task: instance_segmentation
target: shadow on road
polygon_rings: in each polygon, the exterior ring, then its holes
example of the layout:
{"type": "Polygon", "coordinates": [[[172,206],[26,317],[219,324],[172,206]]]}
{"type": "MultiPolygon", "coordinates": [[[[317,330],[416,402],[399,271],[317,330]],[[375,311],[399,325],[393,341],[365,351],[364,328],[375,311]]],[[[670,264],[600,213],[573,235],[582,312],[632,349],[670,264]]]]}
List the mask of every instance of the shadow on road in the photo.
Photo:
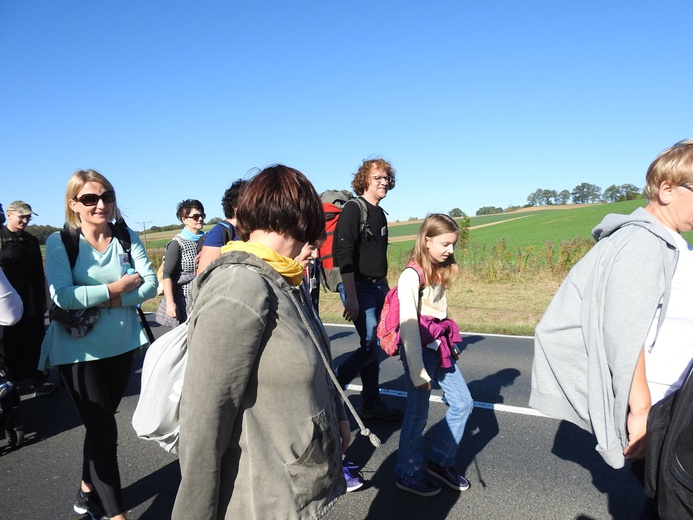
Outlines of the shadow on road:
{"type": "MultiPolygon", "coordinates": [[[[369,484],[378,490],[369,507],[365,520],[380,520],[392,518],[442,520],[448,517],[452,509],[463,494],[445,487],[434,499],[423,498],[401,490],[395,487],[395,471],[397,450],[385,459],[371,478],[369,484]]],[[[425,436],[427,451],[436,433],[436,428],[428,430],[425,436]]]]}
{"type": "Polygon", "coordinates": [[[127,501],[130,508],[137,506],[153,498],[153,502],[139,518],[143,520],[158,520],[171,517],[174,502],[181,478],[179,462],[177,460],[172,462],[123,489],[123,494],[127,501]]]}
{"type": "MultiPolygon", "coordinates": [[[[607,465],[595,449],[596,441],[593,435],[568,421],[561,421],[555,437],[552,453],[562,459],[574,462],[588,470],[591,474],[594,486],[601,492],[607,495],[609,512],[614,520],[631,520],[638,517],[644,506],[645,501],[643,489],[629,469],[625,468],[616,470],[607,465]]],[[[587,516],[580,520],[590,520],[587,516]]]]}
{"type": "MultiPolygon", "coordinates": [[[[500,431],[498,421],[494,410],[474,408],[467,422],[462,442],[457,459],[459,468],[463,474],[467,472],[470,465],[474,464],[481,486],[486,487],[481,471],[476,461],[476,457],[500,431]]],[[[506,368],[484,378],[468,383],[469,390],[474,400],[488,403],[499,404],[503,403],[504,399],[501,393],[502,388],[511,386],[520,375],[520,371],[514,368],[506,368]]]]}

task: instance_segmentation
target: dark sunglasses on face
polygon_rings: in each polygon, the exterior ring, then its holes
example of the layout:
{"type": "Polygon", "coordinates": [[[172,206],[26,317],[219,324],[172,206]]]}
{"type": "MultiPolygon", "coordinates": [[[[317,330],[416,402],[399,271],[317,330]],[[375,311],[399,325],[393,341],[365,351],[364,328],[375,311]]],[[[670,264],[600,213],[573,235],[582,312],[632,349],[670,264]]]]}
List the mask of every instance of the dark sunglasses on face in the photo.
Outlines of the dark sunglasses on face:
{"type": "Polygon", "coordinates": [[[79,202],[87,207],[96,206],[99,200],[101,200],[106,204],[114,202],[116,197],[114,190],[109,190],[104,192],[100,195],[92,194],[85,194],[80,197],[75,197],[75,201],[79,202]]]}
{"type": "Polygon", "coordinates": [[[201,214],[197,214],[189,215],[185,218],[189,218],[192,219],[196,221],[204,220],[206,218],[206,214],[202,213],[201,214]]]}

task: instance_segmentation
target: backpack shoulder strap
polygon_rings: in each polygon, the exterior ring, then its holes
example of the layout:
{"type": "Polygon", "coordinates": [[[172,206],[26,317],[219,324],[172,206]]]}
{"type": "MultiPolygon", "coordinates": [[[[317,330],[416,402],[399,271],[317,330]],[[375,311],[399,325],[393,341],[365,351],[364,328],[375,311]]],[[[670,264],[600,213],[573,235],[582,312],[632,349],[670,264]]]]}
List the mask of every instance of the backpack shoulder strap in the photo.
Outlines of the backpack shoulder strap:
{"type": "Polygon", "coordinates": [[[81,234],[81,229],[65,226],[60,232],[61,239],[64,245],[71,269],[73,269],[76,263],[79,252],[79,237],[81,234]]]}
{"type": "Polygon", "coordinates": [[[222,241],[224,245],[231,241],[236,240],[237,235],[235,226],[228,222],[220,221],[220,223],[223,227],[222,232],[222,241]]]}
{"type": "Polygon", "coordinates": [[[406,266],[405,268],[411,268],[415,270],[419,276],[419,280],[421,288],[422,287],[424,287],[426,282],[425,278],[425,274],[423,270],[419,265],[414,262],[409,262],[406,266]]]}
{"type": "Polygon", "coordinates": [[[361,234],[365,233],[367,235],[373,236],[370,226],[368,222],[368,207],[366,203],[361,196],[356,198],[350,199],[347,203],[354,201],[359,207],[360,211],[360,227],[359,229],[361,234]]]}
{"type": "Polygon", "coordinates": [[[114,237],[116,237],[127,254],[130,262],[132,265],[131,244],[131,240],[128,227],[124,220],[120,219],[114,223],[109,223],[109,227],[110,227],[114,237]]]}

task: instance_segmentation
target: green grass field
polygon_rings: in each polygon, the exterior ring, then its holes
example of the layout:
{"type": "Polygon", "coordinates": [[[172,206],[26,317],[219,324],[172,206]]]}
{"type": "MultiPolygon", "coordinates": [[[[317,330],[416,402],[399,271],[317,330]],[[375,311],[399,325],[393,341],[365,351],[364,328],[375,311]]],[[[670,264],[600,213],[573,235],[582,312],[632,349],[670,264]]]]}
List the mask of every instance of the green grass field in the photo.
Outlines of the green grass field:
{"type": "MultiPolygon", "coordinates": [[[[525,209],[514,212],[471,218],[470,240],[465,251],[457,251],[460,262],[460,277],[449,293],[448,300],[450,315],[454,317],[463,329],[490,333],[531,334],[565,275],[563,271],[549,268],[539,262],[524,270],[509,270],[500,274],[491,272],[499,269],[491,257],[499,252],[498,244],[503,243],[504,256],[510,265],[522,258],[549,250],[547,244],[553,244],[553,261],[558,255],[559,246],[579,238],[589,245],[592,240],[591,231],[609,213],[628,214],[646,203],[642,200],[617,203],[525,209]]],[[[405,264],[422,221],[395,223],[389,229],[391,242],[388,252],[390,286],[395,284],[405,264]]],[[[341,322],[342,307],[337,294],[323,293],[321,297],[321,316],[325,322],[341,322]]],[[[154,264],[158,266],[165,245],[176,232],[147,233],[147,247],[154,264]]],[[[571,262],[577,261],[584,248],[576,248],[571,262]]],[[[689,242],[693,241],[693,232],[683,234],[689,242]]]]}

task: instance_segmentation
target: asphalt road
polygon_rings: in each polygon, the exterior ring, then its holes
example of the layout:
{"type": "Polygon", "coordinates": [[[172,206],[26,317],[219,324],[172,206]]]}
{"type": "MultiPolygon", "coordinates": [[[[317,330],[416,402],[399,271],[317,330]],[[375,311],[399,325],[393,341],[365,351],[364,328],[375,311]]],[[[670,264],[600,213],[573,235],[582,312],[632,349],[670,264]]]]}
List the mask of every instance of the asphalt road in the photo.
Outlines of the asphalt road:
{"type": "MultiPolygon", "coordinates": [[[[459,364],[476,403],[456,463],[471,483],[471,489],[461,493],[446,489],[434,498],[421,498],[404,492],[394,487],[394,466],[400,425],[371,420],[367,423],[384,444],[376,450],[364,436],[357,435],[346,456],[363,468],[366,486],[341,498],[325,518],[331,520],[354,519],[523,519],[636,519],[643,502],[642,490],[628,470],[612,470],[596,453],[591,435],[568,423],[536,415],[528,407],[532,343],[529,338],[467,334],[459,364]]],[[[0,439],[0,520],[79,518],[71,509],[79,481],[83,428],[65,390],[37,400],[23,395],[23,413],[27,428],[27,443],[19,450],[9,451],[5,440],[0,439]]],[[[120,470],[129,519],[169,519],[180,475],[177,460],[153,443],[137,439],[130,425],[139,390],[139,372],[143,357],[136,356],[133,374],[118,414],[120,470]]],[[[381,387],[387,402],[394,407],[404,407],[403,372],[398,358],[387,358],[381,362],[381,387]]],[[[349,326],[329,326],[336,363],[356,345],[355,330],[349,326]]],[[[427,438],[446,412],[438,390],[433,393],[427,438]]],[[[358,381],[354,381],[349,400],[359,408],[358,381]]],[[[157,336],[163,330],[154,327],[157,336]]]]}

